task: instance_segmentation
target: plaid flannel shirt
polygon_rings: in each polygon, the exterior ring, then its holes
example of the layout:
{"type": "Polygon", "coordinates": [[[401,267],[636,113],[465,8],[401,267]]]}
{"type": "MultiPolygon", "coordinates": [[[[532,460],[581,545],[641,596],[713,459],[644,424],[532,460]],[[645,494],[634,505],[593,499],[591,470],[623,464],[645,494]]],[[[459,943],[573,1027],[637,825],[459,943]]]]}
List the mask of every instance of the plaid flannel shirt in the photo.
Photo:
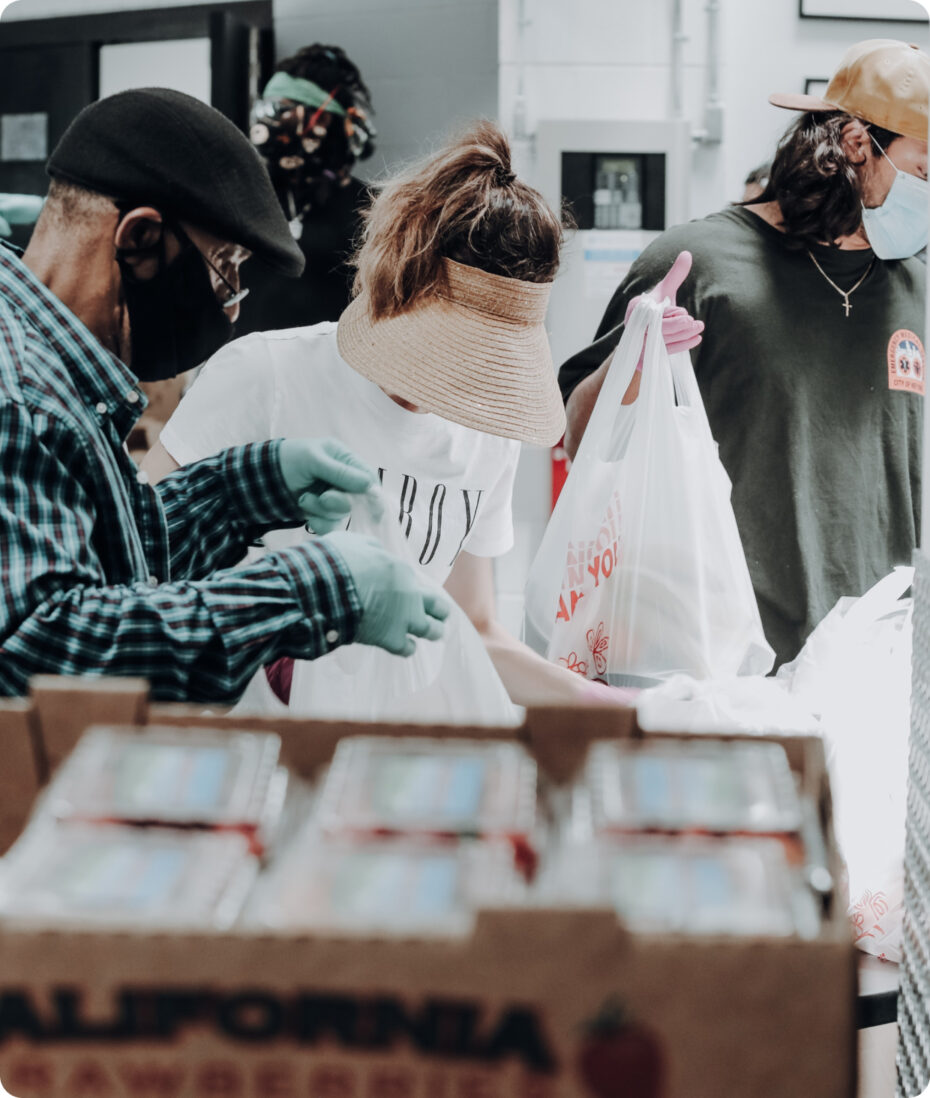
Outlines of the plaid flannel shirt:
{"type": "Polygon", "coordinates": [[[9,249],[0,247],[0,695],[22,695],[34,673],[142,676],[150,680],[155,698],[229,702],[239,696],[256,667],[282,656],[313,658],[354,637],[361,614],[357,594],[340,558],[317,539],[239,567],[248,545],[269,528],[298,524],[299,515],[281,477],[277,456],[280,440],[234,448],[173,473],[153,488],[127,455],[122,443],[146,404],[135,378],[9,249]]]}

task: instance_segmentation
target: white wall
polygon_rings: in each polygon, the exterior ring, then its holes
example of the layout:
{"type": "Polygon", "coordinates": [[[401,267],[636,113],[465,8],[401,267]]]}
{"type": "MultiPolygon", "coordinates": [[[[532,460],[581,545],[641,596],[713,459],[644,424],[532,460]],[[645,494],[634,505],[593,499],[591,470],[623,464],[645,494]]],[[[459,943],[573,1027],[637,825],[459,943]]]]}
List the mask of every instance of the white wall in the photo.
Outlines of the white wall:
{"type": "MultiPolygon", "coordinates": [[[[767,96],[774,91],[803,91],[805,77],[829,77],[846,46],[869,37],[894,37],[930,46],[927,23],[800,19],[797,0],[720,0],[720,96],[725,110],[724,139],[720,145],[695,145],[692,157],[690,214],[698,217],[741,195],[743,178],[752,167],[768,157],[791,115],[768,105],[767,96]]],[[[671,117],[672,0],[522,0],[526,23],[522,52],[529,128],[540,118],[659,119],[671,117]]],[[[696,129],[702,128],[707,75],[706,0],[681,0],[684,32],[683,113],[696,129]]],[[[500,1],[501,70],[499,111],[501,120],[512,130],[521,47],[517,31],[521,0],[500,1]]],[[[918,17],[923,9],[917,0],[907,0],[918,17]]]]}
{"type": "Polygon", "coordinates": [[[497,0],[313,0],[273,0],[277,57],[281,58],[314,41],[340,45],[359,68],[371,92],[379,136],[375,156],[359,165],[358,174],[365,178],[377,177],[388,167],[430,151],[453,127],[478,116],[496,116],[498,101],[498,41],[497,0]]]}
{"type": "MultiPolygon", "coordinates": [[[[572,0],[500,0],[501,48],[500,119],[508,126],[513,118],[521,52],[518,27],[521,5],[526,22],[522,51],[528,127],[531,132],[539,118],[648,120],[671,118],[671,0],[572,0]]],[[[704,82],[705,31],[704,0],[682,0],[684,43],[683,91],[686,117],[699,124],[704,82]]],[[[701,179],[705,183],[719,172],[719,165],[710,161],[702,165],[701,179]]]]}

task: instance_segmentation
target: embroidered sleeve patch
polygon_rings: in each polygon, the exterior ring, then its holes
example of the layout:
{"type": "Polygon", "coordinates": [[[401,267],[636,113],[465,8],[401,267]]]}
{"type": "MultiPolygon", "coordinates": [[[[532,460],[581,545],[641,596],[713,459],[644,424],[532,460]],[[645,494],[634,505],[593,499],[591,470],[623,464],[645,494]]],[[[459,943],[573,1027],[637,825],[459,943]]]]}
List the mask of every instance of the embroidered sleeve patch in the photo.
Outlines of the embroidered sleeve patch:
{"type": "Polygon", "coordinates": [[[910,392],[923,396],[925,391],[925,362],[924,349],[920,339],[913,331],[900,329],[893,333],[889,341],[887,354],[888,366],[888,389],[910,392]]]}

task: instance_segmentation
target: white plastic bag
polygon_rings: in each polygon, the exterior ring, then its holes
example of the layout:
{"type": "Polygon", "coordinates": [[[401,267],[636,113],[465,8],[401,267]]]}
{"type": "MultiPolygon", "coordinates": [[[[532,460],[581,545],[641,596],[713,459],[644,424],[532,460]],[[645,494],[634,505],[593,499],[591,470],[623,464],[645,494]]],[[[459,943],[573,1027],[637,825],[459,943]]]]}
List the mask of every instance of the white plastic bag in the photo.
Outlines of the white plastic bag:
{"type": "Polygon", "coordinates": [[[819,722],[801,702],[792,695],[787,683],[772,677],[756,675],[707,680],[699,680],[686,676],[674,676],[658,686],[641,691],[636,701],[637,723],[643,730],[679,731],[715,735],[725,732],[765,735],[781,732],[791,734],[805,733],[820,734],[819,722]]]}
{"type": "Polygon", "coordinates": [[[899,567],[858,599],[842,598],[812,633],[796,660],[779,669],[778,676],[790,683],[792,694],[819,717],[830,771],[837,841],[846,862],[850,904],[849,913],[860,950],[900,962],[903,926],[903,862],[905,834],[911,680],[912,600],[902,598],[913,580],[913,568],[899,567]]]}
{"type": "MultiPolygon", "coordinates": [[[[289,706],[290,714],[339,720],[406,721],[425,723],[512,725],[519,723],[520,710],[512,703],[488,655],[482,639],[462,610],[447,596],[452,608],[445,622],[443,638],[437,641],[418,640],[415,654],[409,657],[396,656],[377,647],[355,644],[343,646],[314,661],[295,661],[289,706]]],[[[399,525],[389,517],[377,491],[354,506],[350,526],[353,532],[377,537],[392,553],[411,559],[399,525]]]]}
{"type": "Polygon", "coordinates": [[[767,673],[774,658],[763,631],[730,500],[730,482],[719,460],[688,353],[668,356],[661,335],[662,306],[642,299],[631,314],[529,576],[526,594],[526,639],[554,660],[584,675],[616,685],[638,685],[678,673],[705,678],[767,673]],[[646,344],[639,396],[630,406],[620,403],[632,380],[645,334],[646,344]]]}

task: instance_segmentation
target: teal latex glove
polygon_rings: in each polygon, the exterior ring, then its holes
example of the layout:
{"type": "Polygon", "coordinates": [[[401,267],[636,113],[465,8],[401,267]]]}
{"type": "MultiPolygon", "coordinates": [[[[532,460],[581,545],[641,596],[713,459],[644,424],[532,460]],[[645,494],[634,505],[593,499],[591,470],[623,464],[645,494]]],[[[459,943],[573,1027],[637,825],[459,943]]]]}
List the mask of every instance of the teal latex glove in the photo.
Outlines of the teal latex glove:
{"type": "Polygon", "coordinates": [[[279,451],[279,463],[282,476],[288,489],[294,497],[310,529],[316,534],[326,534],[347,518],[351,508],[351,495],[364,492],[376,482],[376,472],[334,439],[310,440],[297,440],[289,439],[282,442],[279,451]]]}
{"type": "Polygon", "coordinates": [[[362,608],[362,616],[355,642],[381,647],[397,655],[410,656],[415,652],[417,637],[429,640],[440,639],[450,607],[448,599],[439,592],[425,589],[414,567],[390,553],[374,538],[337,530],[325,537],[325,543],[341,557],[352,577],[362,608]]]}

